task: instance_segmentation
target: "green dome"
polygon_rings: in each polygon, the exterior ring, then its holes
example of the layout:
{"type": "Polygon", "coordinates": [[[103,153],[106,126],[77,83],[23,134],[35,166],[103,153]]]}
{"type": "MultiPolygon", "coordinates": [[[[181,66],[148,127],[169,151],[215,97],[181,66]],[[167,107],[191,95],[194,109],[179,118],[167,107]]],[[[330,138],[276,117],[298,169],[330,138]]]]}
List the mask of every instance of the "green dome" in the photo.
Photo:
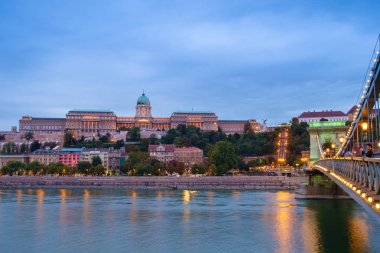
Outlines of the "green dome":
{"type": "Polygon", "coordinates": [[[144,93],[138,98],[137,103],[137,105],[150,105],[150,102],[148,97],[144,95],[146,94],[144,93]]]}

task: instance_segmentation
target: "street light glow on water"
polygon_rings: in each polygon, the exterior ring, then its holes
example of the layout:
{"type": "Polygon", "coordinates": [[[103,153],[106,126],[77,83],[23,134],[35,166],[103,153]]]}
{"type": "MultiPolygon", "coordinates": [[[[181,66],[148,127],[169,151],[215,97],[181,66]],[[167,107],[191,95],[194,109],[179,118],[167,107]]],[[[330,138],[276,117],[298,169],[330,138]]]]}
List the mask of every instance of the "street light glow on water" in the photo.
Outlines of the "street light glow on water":
{"type": "Polygon", "coordinates": [[[115,189],[0,189],[0,244],[1,252],[142,252],[212,252],[279,252],[380,252],[380,225],[352,200],[296,200],[294,193],[286,191],[214,191],[166,190],[154,191],[115,189]]]}

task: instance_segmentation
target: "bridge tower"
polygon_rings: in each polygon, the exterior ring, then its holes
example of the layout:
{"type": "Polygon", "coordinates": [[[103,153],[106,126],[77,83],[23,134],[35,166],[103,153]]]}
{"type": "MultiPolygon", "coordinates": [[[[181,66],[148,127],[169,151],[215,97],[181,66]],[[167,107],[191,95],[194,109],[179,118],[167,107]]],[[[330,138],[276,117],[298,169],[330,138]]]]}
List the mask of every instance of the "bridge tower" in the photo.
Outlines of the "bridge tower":
{"type": "Polygon", "coordinates": [[[308,131],[310,135],[310,160],[314,161],[327,156],[334,156],[342,144],[343,139],[346,135],[349,126],[346,126],[346,121],[320,121],[318,122],[310,122],[309,125],[308,131]],[[324,149],[324,144],[328,144],[328,147],[324,149]]]}

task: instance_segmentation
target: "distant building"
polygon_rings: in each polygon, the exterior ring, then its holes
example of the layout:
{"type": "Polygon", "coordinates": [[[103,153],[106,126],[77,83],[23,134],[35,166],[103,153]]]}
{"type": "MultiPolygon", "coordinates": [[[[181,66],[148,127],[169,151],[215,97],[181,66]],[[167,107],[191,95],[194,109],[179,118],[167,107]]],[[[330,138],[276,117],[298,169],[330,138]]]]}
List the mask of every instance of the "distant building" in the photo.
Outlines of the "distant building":
{"type": "Polygon", "coordinates": [[[61,148],[63,149],[59,150],[59,161],[65,165],[72,167],[75,167],[78,163],[80,160],[81,155],[83,151],[83,148],[61,148]]]}
{"type": "Polygon", "coordinates": [[[190,166],[194,164],[199,164],[203,163],[204,158],[203,155],[203,150],[200,149],[196,147],[176,147],[174,150],[174,160],[178,162],[183,162],[186,166],[190,166]]]}
{"type": "Polygon", "coordinates": [[[158,145],[149,145],[148,150],[150,157],[151,157],[160,161],[166,164],[173,160],[174,160],[174,152],[175,146],[171,144],[162,144],[158,145]]]}
{"type": "Polygon", "coordinates": [[[27,116],[23,116],[19,121],[19,133],[14,131],[5,133],[5,139],[14,141],[25,142],[24,134],[31,131],[34,135],[34,139],[47,142],[53,141],[62,143],[65,131],[71,132],[76,138],[93,138],[99,135],[109,134],[120,137],[120,130],[126,130],[135,127],[140,127],[143,138],[149,137],[151,134],[164,135],[161,131],[166,131],[181,124],[188,126],[194,126],[199,128],[203,131],[218,131],[218,127],[227,134],[240,133],[244,133],[246,123],[256,132],[266,131],[266,127],[258,123],[254,120],[219,120],[215,113],[206,111],[174,111],[170,117],[153,117],[151,104],[149,98],[143,93],[137,100],[134,116],[117,116],[113,111],[105,110],[72,110],[67,113],[65,118],[42,118],[27,116]]]}
{"type": "Polygon", "coordinates": [[[32,154],[30,156],[30,162],[32,162],[36,161],[43,164],[47,165],[51,163],[56,163],[60,161],[60,156],[58,150],[53,150],[39,149],[32,152],[32,154]]]}
{"type": "Polygon", "coordinates": [[[108,170],[113,170],[120,169],[121,159],[122,156],[124,155],[121,150],[109,148],[85,148],[82,152],[80,157],[80,161],[87,161],[91,163],[93,158],[97,156],[99,156],[102,162],[102,165],[108,170]]]}
{"type": "Polygon", "coordinates": [[[305,123],[313,122],[317,122],[321,120],[321,119],[325,119],[329,121],[348,121],[348,117],[347,114],[346,114],[341,111],[323,110],[324,111],[303,112],[298,118],[300,123],[301,122],[307,122],[305,123]]]}
{"type": "Polygon", "coordinates": [[[37,134],[40,133],[45,133],[62,132],[65,130],[66,124],[66,119],[64,118],[41,118],[28,116],[24,116],[20,119],[19,124],[19,131],[23,133],[30,132],[37,134]]]}
{"type": "Polygon", "coordinates": [[[113,111],[91,110],[72,110],[67,113],[66,118],[66,129],[71,132],[77,137],[86,136],[95,136],[98,134],[103,134],[115,132],[117,130],[116,121],[116,116],[113,111]]]}
{"type": "Polygon", "coordinates": [[[194,111],[185,111],[179,112],[179,111],[173,113],[170,118],[171,126],[171,128],[175,128],[179,125],[194,126],[199,128],[204,131],[217,131],[218,129],[218,118],[215,113],[210,112],[194,111]]]}
{"type": "Polygon", "coordinates": [[[1,168],[6,165],[9,161],[18,161],[24,163],[29,163],[29,155],[0,155],[0,168],[1,168]]]}

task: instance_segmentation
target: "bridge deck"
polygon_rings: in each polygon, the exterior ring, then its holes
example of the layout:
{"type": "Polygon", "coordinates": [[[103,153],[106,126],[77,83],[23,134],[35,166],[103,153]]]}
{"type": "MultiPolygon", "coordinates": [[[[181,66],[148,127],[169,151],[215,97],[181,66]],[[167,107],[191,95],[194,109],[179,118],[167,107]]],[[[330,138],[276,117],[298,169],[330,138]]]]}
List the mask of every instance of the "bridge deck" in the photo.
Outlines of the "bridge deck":
{"type": "MultiPolygon", "coordinates": [[[[375,191],[368,188],[364,187],[362,182],[357,182],[356,180],[352,180],[344,176],[342,176],[340,172],[330,168],[326,166],[319,165],[317,161],[312,168],[321,172],[328,177],[342,189],[369,213],[380,223],[380,195],[375,193],[375,191]]],[[[380,162],[379,158],[376,162],[380,162]]],[[[318,161],[320,162],[324,160],[318,161]]]]}

